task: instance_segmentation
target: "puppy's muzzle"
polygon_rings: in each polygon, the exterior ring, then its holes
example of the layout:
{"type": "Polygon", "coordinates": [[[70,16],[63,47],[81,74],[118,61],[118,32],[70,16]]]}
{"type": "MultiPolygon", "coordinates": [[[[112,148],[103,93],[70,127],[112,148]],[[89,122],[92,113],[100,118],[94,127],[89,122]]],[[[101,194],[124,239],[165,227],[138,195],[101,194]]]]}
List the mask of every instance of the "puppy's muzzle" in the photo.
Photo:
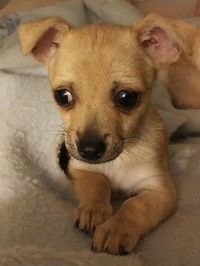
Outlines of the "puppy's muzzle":
{"type": "Polygon", "coordinates": [[[85,138],[80,138],[77,144],[77,149],[79,153],[79,154],[84,160],[88,160],[91,161],[100,159],[104,154],[106,150],[106,144],[104,140],[98,137],[88,138],[90,137],[83,137],[85,138]]]}

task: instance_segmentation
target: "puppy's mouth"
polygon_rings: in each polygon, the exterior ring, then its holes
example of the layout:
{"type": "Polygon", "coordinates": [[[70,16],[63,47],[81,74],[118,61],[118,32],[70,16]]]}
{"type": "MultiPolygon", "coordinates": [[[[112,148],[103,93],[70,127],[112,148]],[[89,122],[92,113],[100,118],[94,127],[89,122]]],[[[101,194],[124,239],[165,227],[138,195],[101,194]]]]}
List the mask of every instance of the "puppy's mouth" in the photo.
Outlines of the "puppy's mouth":
{"type": "Polygon", "coordinates": [[[71,157],[72,157],[77,160],[90,164],[101,164],[109,162],[114,160],[122,153],[123,149],[123,144],[122,142],[118,142],[111,148],[107,151],[103,155],[98,158],[91,156],[89,158],[85,158],[78,152],[77,148],[72,145],[68,144],[66,144],[67,149],[71,157]]]}

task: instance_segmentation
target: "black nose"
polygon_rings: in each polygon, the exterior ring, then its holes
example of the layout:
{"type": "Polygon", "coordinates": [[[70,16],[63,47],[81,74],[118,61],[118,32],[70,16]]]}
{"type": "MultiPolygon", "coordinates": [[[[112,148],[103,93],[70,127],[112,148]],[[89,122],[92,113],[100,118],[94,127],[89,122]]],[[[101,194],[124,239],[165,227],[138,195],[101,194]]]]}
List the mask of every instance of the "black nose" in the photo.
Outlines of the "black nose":
{"type": "Polygon", "coordinates": [[[102,157],[105,152],[106,148],[106,145],[104,141],[102,140],[83,139],[78,142],[77,147],[78,151],[82,158],[89,160],[96,160],[102,157]]]}

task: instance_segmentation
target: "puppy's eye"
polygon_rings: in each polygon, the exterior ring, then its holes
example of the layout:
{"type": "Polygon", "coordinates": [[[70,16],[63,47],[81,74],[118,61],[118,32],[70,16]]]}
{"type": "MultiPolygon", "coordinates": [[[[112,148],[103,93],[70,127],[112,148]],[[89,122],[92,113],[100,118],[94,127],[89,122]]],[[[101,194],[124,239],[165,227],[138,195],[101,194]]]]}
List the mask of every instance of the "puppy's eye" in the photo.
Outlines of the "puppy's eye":
{"type": "Polygon", "coordinates": [[[118,106],[123,108],[130,109],[132,108],[137,104],[140,97],[140,94],[137,92],[125,90],[121,90],[120,92],[119,90],[115,96],[115,102],[118,106]]]}
{"type": "Polygon", "coordinates": [[[67,106],[73,103],[74,99],[71,92],[67,89],[59,89],[55,91],[54,92],[54,97],[57,103],[58,104],[62,106],[67,106]]]}

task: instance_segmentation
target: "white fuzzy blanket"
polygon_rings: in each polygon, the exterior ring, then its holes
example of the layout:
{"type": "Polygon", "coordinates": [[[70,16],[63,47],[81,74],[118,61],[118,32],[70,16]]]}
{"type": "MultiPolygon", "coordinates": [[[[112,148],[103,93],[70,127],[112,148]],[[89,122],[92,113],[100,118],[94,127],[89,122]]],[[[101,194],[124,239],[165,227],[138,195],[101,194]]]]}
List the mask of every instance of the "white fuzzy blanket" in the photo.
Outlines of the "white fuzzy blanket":
{"type": "MultiPolygon", "coordinates": [[[[24,58],[21,54],[18,41],[15,33],[5,38],[6,34],[4,28],[0,52],[0,177],[0,265],[13,266],[24,265],[28,266],[39,265],[43,266],[100,265],[124,265],[177,266],[181,265],[200,266],[200,232],[199,228],[200,222],[199,204],[200,200],[200,167],[197,162],[200,158],[200,143],[198,139],[190,139],[185,143],[170,146],[170,157],[171,167],[179,193],[179,203],[177,213],[161,225],[141,242],[133,254],[123,257],[118,257],[105,254],[95,254],[90,251],[90,237],[75,229],[72,224],[72,212],[75,206],[71,186],[57,165],[57,150],[62,134],[61,122],[53,101],[46,75],[46,70],[33,61],[30,57],[24,58]]],[[[72,24],[77,25],[93,21],[102,21],[116,23],[128,24],[140,18],[141,14],[134,8],[122,0],[101,0],[95,1],[84,0],[88,8],[87,11],[81,0],[70,0],[54,7],[43,8],[30,12],[19,12],[11,19],[23,21],[47,16],[56,15],[62,16],[72,24]]],[[[196,121],[200,120],[199,111],[178,111],[172,106],[168,93],[161,85],[157,84],[153,98],[168,126],[170,134],[182,126],[182,133],[200,132],[200,125],[196,121]]]]}

